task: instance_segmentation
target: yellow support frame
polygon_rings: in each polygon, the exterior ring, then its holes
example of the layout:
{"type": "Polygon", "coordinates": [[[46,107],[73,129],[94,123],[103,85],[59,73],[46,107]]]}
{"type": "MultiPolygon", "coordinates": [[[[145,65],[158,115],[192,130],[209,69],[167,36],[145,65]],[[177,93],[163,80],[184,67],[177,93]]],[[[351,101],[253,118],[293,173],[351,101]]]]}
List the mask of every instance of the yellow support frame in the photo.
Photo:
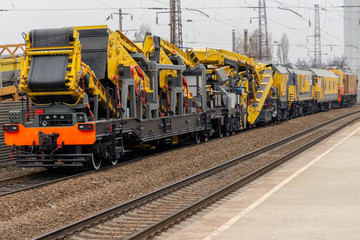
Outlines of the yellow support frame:
{"type": "Polygon", "coordinates": [[[34,104],[45,104],[43,103],[37,103],[34,97],[37,96],[43,96],[60,95],[64,94],[67,95],[71,95],[73,99],[77,102],[81,96],[78,83],[79,79],[79,75],[81,60],[81,46],[79,43],[79,34],[75,29],[73,32],[73,37],[74,41],[70,42],[69,46],[61,47],[51,47],[33,48],[31,43],[29,34],[27,34],[26,39],[26,43],[27,45],[22,63],[21,72],[21,80],[19,90],[27,92],[27,93],[34,104]],[[69,55],[70,66],[67,66],[72,70],[66,72],[65,80],[65,84],[69,91],[57,91],[35,92],[31,92],[27,85],[27,82],[32,56],[40,56],[43,55],[69,55]]]}
{"type": "MultiPolygon", "coordinates": [[[[40,103],[36,102],[36,96],[51,96],[70,95],[75,102],[69,103],[64,102],[64,104],[71,105],[75,105],[80,103],[87,104],[86,102],[83,102],[85,90],[82,85],[82,80],[85,75],[89,75],[89,83],[88,88],[90,93],[98,96],[100,104],[102,104],[105,109],[107,105],[106,89],[96,77],[93,71],[85,63],[81,62],[81,48],[78,29],[89,29],[95,27],[78,27],[73,29],[73,37],[74,41],[70,42],[69,46],[57,47],[51,47],[33,48],[29,38],[29,34],[26,36],[27,48],[25,52],[25,57],[22,63],[21,74],[20,91],[25,91],[35,105],[39,104],[43,105],[47,103],[40,103]],[[55,91],[33,92],[27,87],[27,82],[32,56],[41,56],[44,55],[69,55],[69,63],[67,67],[70,71],[66,70],[65,83],[68,90],[66,91],[55,91]]],[[[110,112],[114,115],[115,113],[115,100],[110,96],[109,101],[110,112]]]]}
{"type": "Polygon", "coordinates": [[[176,54],[180,56],[186,65],[188,67],[195,68],[197,63],[192,59],[191,58],[188,54],[184,52],[174,45],[162,39],[161,38],[160,45],[167,55],[176,54]]]}
{"type": "MultiPolygon", "coordinates": [[[[255,81],[250,82],[249,86],[247,82],[247,79],[243,79],[242,83],[245,85],[247,90],[246,97],[249,92],[252,92],[251,105],[247,105],[248,113],[248,120],[249,124],[253,124],[259,115],[267,97],[273,84],[272,71],[271,65],[267,64],[254,62],[253,59],[243,55],[222,49],[219,50],[215,49],[204,49],[193,49],[192,51],[201,63],[205,65],[213,65],[215,68],[208,68],[207,73],[214,73],[218,69],[225,67],[224,69],[227,74],[234,77],[236,73],[234,68],[226,68],[230,66],[226,62],[227,59],[237,64],[239,67],[251,70],[255,81]],[[256,82],[259,87],[264,86],[266,87],[262,90],[256,89],[256,82]]],[[[243,78],[244,72],[240,72],[239,77],[243,78]]],[[[245,106],[245,98],[243,98],[242,101],[245,106]]],[[[213,80],[217,80],[215,73],[213,80]]]]}
{"type": "Polygon", "coordinates": [[[251,124],[253,124],[261,112],[263,106],[268,95],[273,84],[272,72],[272,68],[271,67],[267,67],[264,72],[262,79],[265,79],[265,77],[268,81],[265,83],[261,82],[260,84],[266,86],[264,90],[260,91],[256,91],[256,94],[260,93],[261,94],[261,98],[256,98],[257,102],[257,106],[253,105],[248,106],[248,122],[251,124]]]}

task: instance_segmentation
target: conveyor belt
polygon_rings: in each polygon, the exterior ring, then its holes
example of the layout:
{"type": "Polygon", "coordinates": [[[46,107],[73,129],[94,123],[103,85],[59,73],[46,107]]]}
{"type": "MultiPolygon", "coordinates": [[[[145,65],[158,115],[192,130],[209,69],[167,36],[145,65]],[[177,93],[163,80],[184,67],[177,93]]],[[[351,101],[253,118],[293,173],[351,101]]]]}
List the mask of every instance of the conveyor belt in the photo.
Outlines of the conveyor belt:
{"type": "MultiPolygon", "coordinates": [[[[59,91],[66,90],[65,79],[68,61],[68,55],[46,55],[44,56],[33,56],[31,60],[29,75],[28,80],[28,86],[32,91],[36,92],[47,91],[45,90],[59,91]]],[[[71,31],[72,32],[70,28],[64,28],[60,29],[53,29],[35,30],[31,32],[31,39],[33,47],[58,47],[69,46],[69,40],[71,31]]]]}
{"type": "Polygon", "coordinates": [[[61,28],[59,29],[45,29],[35,30],[31,31],[30,36],[31,41],[32,43],[32,47],[52,47],[69,46],[69,40],[73,40],[72,37],[72,29],[70,28],[61,28]]]}
{"type": "Polygon", "coordinates": [[[95,74],[97,79],[104,79],[106,76],[107,59],[108,37],[108,33],[107,29],[87,29],[85,30],[79,30],[79,37],[82,48],[81,52],[82,62],[88,65],[95,74]]]}
{"type": "Polygon", "coordinates": [[[28,84],[29,89],[33,91],[45,91],[49,90],[56,91],[66,90],[65,80],[66,70],[68,62],[68,55],[62,55],[60,56],[33,56],[31,61],[29,73],[28,84]]]}
{"type": "Polygon", "coordinates": [[[81,37],[77,28],[67,28],[63,29],[48,29],[31,31],[27,37],[28,47],[26,51],[24,72],[21,74],[24,78],[20,85],[20,91],[26,91],[34,104],[50,104],[55,102],[60,103],[70,104],[74,106],[78,104],[82,107],[89,103],[87,96],[98,96],[99,102],[104,109],[110,108],[110,114],[115,114],[115,101],[112,96],[106,96],[106,89],[107,73],[107,54],[109,35],[107,28],[95,29],[81,29],[81,37]],[[28,68],[28,74],[25,73],[28,68]]]}

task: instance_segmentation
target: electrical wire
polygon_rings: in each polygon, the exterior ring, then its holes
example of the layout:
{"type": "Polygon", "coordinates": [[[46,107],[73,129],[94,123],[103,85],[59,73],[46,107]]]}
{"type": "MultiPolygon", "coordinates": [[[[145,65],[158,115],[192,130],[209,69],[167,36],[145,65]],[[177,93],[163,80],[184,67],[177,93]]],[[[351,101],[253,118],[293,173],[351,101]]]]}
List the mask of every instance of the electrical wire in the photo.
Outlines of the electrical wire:
{"type": "MultiPolygon", "coordinates": [[[[122,8],[120,9],[127,10],[157,10],[155,11],[162,10],[169,10],[169,8],[165,8],[153,7],[154,8],[146,7],[106,7],[102,8],[35,8],[23,9],[19,8],[9,9],[0,9],[0,11],[26,12],[31,12],[52,11],[56,12],[57,11],[105,11],[117,9],[122,8]]],[[[252,9],[256,11],[259,7],[257,6],[247,6],[249,7],[242,6],[244,7],[238,6],[222,6],[224,7],[219,6],[219,8],[215,7],[204,7],[200,9],[204,10],[225,9],[252,9]]],[[[347,8],[347,6],[333,6],[333,8],[347,8]]],[[[311,10],[311,8],[309,7],[303,7],[299,6],[296,8],[302,8],[311,10]]],[[[360,8],[360,4],[356,6],[351,6],[351,8],[360,8]]],[[[278,9],[278,7],[267,7],[267,9],[278,9]]],[[[334,10],[322,8],[322,10],[331,11],[337,11],[335,10],[334,10]]],[[[181,8],[181,10],[186,10],[186,8],[181,8]]]]}
{"type": "MultiPolygon", "coordinates": [[[[258,6],[251,5],[254,1],[249,2],[248,0],[236,0],[235,4],[229,6],[228,3],[234,3],[234,1],[228,1],[220,0],[214,4],[210,4],[209,1],[195,2],[195,0],[191,0],[186,6],[181,8],[183,12],[190,7],[216,13],[215,17],[211,16],[209,18],[205,18],[201,13],[191,12],[202,17],[193,21],[205,22],[217,22],[222,25],[238,30],[244,30],[241,19],[249,19],[247,18],[230,18],[221,10],[232,9],[240,9],[249,13],[251,8],[255,14],[258,12],[258,6]]],[[[133,23],[134,28],[143,21],[152,23],[152,30],[157,28],[161,31],[163,36],[168,37],[168,28],[163,27],[163,24],[155,25],[153,21],[145,17],[149,12],[169,9],[166,1],[154,0],[150,3],[148,8],[141,5],[134,7],[120,7],[121,9],[130,11],[133,10],[142,10],[141,14],[134,14],[134,18],[138,20],[133,23]],[[157,7],[157,6],[167,5],[163,7],[157,7]]],[[[330,43],[337,43],[342,41],[334,36],[325,29],[329,25],[329,21],[336,22],[333,18],[329,18],[326,12],[336,12],[347,21],[350,21],[338,10],[346,7],[344,6],[332,4],[329,0],[325,0],[329,3],[321,9],[325,12],[325,20],[322,27],[322,31],[327,38],[323,39],[330,43]]],[[[23,9],[15,8],[12,0],[10,0],[13,6],[12,11],[24,12],[39,11],[102,11],[117,10],[118,8],[108,5],[105,1],[99,0],[92,0],[105,7],[100,8],[74,8],[52,9],[43,9],[39,8],[27,9],[23,9]]],[[[304,12],[313,11],[314,7],[307,4],[307,2],[297,0],[299,5],[295,5],[282,0],[267,0],[271,2],[278,4],[277,6],[267,6],[267,9],[278,9],[278,5],[300,11],[300,14],[303,8],[304,12]]],[[[190,31],[195,36],[203,36],[207,38],[216,39],[220,42],[212,42],[209,44],[222,44],[231,42],[230,38],[226,40],[213,34],[196,30],[194,22],[191,28],[188,27],[183,24],[183,28],[190,31]]],[[[272,23],[292,31],[302,31],[310,28],[311,27],[303,28],[293,27],[289,18],[270,18],[268,15],[268,20],[272,23]]],[[[306,21],[308,14],[302,14],[302,19],[306,21]]],[[[194,41],[197,43],[201,43],[201,37],[199,38],[194,37],[195,40],[199,40],[200,42],[194,41]]],[[[352,6],[352,8],[356,7],[360,7],[360,6],[352,6]]],[[[109,23],[115,26],[115,23],[109,23]]],[[[237,15],[243,16],[241,13],[237,15]]]]}
{"type": "Polygon", "coordinates": [[[118,10],[117,9],[110,6],[98,0],[92,0],[106,7],[110,8],[114,10],[118,10]]]}
{"type": "Polygon", "coordinates": [[[329,0],[326,1],[332,6],[330,7],[333,7],[338,14],[343,17],[343,19],[349,22],[350,24],[355,26],[356,27],[360,27],[357,25],[355,25],[351,20],[350,21],[348,17],[344,17],[346,16],[341,13],[335,8],[334,7],[329,0]]]}

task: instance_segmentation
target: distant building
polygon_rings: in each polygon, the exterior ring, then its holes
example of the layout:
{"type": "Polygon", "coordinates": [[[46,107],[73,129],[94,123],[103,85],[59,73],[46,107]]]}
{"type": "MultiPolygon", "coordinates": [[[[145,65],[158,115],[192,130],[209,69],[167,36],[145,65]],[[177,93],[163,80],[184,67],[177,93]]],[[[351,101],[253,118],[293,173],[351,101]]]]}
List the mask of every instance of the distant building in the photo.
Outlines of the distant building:
{"type": "Polygon", "coordinates": [[[346,61],[349,66],[351,70],[359,72],[360,70],[360,6],[360,0],[344,0],[344,43],[345,47],[344,48],[344,52],[346,59],[346,61]]]}

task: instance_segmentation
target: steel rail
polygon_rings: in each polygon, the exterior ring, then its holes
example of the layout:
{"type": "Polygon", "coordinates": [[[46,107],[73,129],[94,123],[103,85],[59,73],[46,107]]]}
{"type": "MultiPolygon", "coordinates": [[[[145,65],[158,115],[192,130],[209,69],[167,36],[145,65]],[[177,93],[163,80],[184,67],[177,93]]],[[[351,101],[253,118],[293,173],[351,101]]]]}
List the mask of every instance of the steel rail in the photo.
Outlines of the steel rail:
{"type": "MultiPolygon", "coordinates": [[[[0,194],[0,197],[16,193],[39,188],[47,186],[63,181],[71,179],[75,179],[92,173],[105,171],[113,167],[118,167],[126,165],[124,164],[129,164],[135,161],[139,161],[139,160],[143,159],[143,157],[139,157],[141,158],[131,160],[131,161],[120,163],[114,166],[107,166],[102,168],[98,170],[91,170],[85,171],[78,173],[69,173],[70,175],[64,177],[60,177],[57,179],[46,181],[46,179],[41,183],[28,186],[11,191],[3,193],[0,194]]],[[[0,188],[8,183],[20,181],[23,179],[30,178],[34,177],[34,176],[48,173],[48,169],[40,172],[32,173],[2,180],[0,180],[0,188]]],[[[27,184],[27,181],[24,181],[23,184],[27,184]]],[[[22,184],[21,182],[17,184],[22,184]]],[[[56,169],[55,172],[56,174],[56,169]]]]}
{"type": "Polygon", "coordinates": [[[254,180],[260,177],[301,153],[306,150],[330,136],[337,132],[341,130],[345,127],[359,120],[360,116],[331,131],[313,140],[270,163],[251,173],[235,182],[230,184],[208,196],[207,196],[193,204],[164,219],[145,229],[128,237],[125,239],[133,240],[142,239],[153,236],[158,234],[177,223],[187,218],[196,213],[205,207],[219,200],[230,193],[244,186],[254,180]]]}
{"type": "Polygon", "coordinates": [[[26,178],[30,178],[34,176],[36,176],[36,174],[46,173],[45,172],[47,171],[45,170],[42,171],[34,172],[33,173],[25,174],[13,177],[5,178],[0,180],[0,186],[3,186],[11,183],[14,182],[20,181],[22,179],[26,178]]]}
{"type": "MultiPolygon", "coordinates": [[[[6,192],[0,194],[0,197],[2,197],[16,193],[39,188],[47,186],[52,184],[70,179],[74,179],[93,172],[94,171],[86,171],[84,172],[71,174],[70,172],[68,176],[56,178],[58,179],[48,180],[44,179],[44,182],[20,188],[6,192]]],[[[19,176],[2,180],[0,182],[1,185],[6,185],[6,181],[10,183],[13,182],[22,181],[20,180],[24,179],[24,182],[19,182],[12,186],[16,188],[16,185],[25,184],[30,184],[28,183],[32,180],[26,181],[27,178],[31,178],[42,173],[46,174],[48,172],[46,171],[47,170],[39,172],[33,173],[26,175],[19,176]]],[[[4,186],[0,186],[0,188],[5,187],[4,186]]],[[[11,188],[11,184],[10,186],[6,186],[11,188]]]]}
{"type": "MultiPolygon", "coordinates": [[[[233,159],[189,177],[147,194],[126,202],[105,210],[76,222],[37,237],[33,239],[47,239],[62,238],[69,235],[69,233],[79,232],[81,228],[87,228],[93,224],[111,216],[120,214],[142,205],[150,201],[158,198],[185,186],[225,169],[272,149],[330,124],[337,121],[360,112],[359,110],[330,120],[298,133],[259,149],[233,159]]],[[[154,225],[147,228],[142,231],[130,236],[129,239],[138,239],[146,237],[163,228],[167,225],[172,224],[179,219],[201,208],[202,205],[214,201],[215,198],[220,196],[215,194],[230,190],[222,189],[211,195],[212,200],[206,198],[199,201],[194,204],[154,225]]],[[[353,122],[357,121],[360,117],[350,121],[327,134],[308,143],[304,146],[299,149],[296,150],[274,162],[265,167],[261,168],[260,172],[255,172],[247,176],[241,180],[242,184],[248,182],[255,176],[263,175],[264,170],[275,168],[273,166],[278,166],[285,159],[291,158],[294,154],[302,152],[307,148],[345,127],[353,122]]],[[[235,187],[235,182],[231,186],[235,187]]]]}
{"type": "MultiPolygon", "coordinates": [[[[82,172],[81,173],[72,175],[68,177],[60,177],[59,179],[51,180],[41,183],[30,186],[25,187],[2,193],[0,193],[0,197],[20,192],[34,189],[50,185],[59,182],[72,178],[77,178],[82,176],[88,174],[96,172],[101,172],[107,170],[112,167],[118,167],[133,163],[141,160],[147,157],[152,157],[165,152],[169,152],[185,148],[193,145],[193,143],[187,143],[182,146],[174,146],[171,148],[157,149],[155,153],[150,153],[143,156],[132,159],[127,154],[124,158],[129,158],[131,159],[120,163],[115,166],[109,166],[103,167],[98,170],[94,170],[82,172]]],[[[37,172],[8,178],[0,180],[0,187],[12,187],[10,186],[5,186],[14,182],[20,182],[17,184],[22,184],[20,181],[23,179],[36,177],[36,175],[45,174],[47,173],[47,170],[37,172]]],[[[209,142],[214,141],[219,138],[213,138],[206,141],[209,142]]],[[[22,182],[26,185],[26,181],[22,182]]],[[[203,144],[204,142],[198,143],[203,144]]],[[[248,130],[253,130],[252,128],[248,130]]],[[[1,141],[1,136],[0,139],[1,141]]],[[[1,153],[1,148],[0,151],[1,153]]]]}
{"type": "MultiPolygon", "coordinates": [[[[161,149],[154,153],[147,152],[142,156],[133,158],[130,154],[126,156],[127,160],[116,165],[111,165],[102,167],[98,170],[87,170],[77,173],[69,173],[69,176],[61,177],[57,179],[45,181],[44,182],[16,189],[8,192],[0,193],[0,197],[16,193],[39,188],[51,185],[65,180],[78,178],[84,176],[88,174],[101,172],[111,169],[109,168],[121,167],[145,159],[145,158],[155,156],[161,154],[165,151],[171,151],[176,150],[174,149],[161,149]]],[[[0,191],[2,187],[10,187],[12,186],[5,186],[14,182],[19,185],[22,184],[26,184],[30,181],[18,182],[24,179],[33,178],[37,175],[42,176],[40,175],[48,173],[48,170],[37,172],[9,178],[4,179],[0,181],[0,191]]],[[[182,148],[188,147],[188,145],[177,148],[177,149],[182,148]]],[[[56,169],[54,171],[56,174],[56,169]]]]}

